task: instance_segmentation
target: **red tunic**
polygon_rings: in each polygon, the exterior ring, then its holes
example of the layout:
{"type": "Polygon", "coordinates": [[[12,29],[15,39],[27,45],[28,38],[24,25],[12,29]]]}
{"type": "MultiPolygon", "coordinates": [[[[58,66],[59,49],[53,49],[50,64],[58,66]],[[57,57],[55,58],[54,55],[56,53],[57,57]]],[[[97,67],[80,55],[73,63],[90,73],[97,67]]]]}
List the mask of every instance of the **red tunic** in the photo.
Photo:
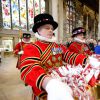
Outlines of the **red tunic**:
{"type": "Polygon", "coordinates": [[[93,50],[92,52],[89,47],[86,43],[83,43],[75,41],[73,42],[72,42],[68,48],[71,52],[79,53],[79,54],[92,55],[93,54],[93,50]]]}
{"type": "Polygon", "coordinates": [[[14,52],[14,54],[18,55],[18,52],[22,50],[23,50],[24,47],[30,43],[20,42],[17,44],[16,45],[13,52],[14,52]]]}
{"type": "MultiPolygon", "coordinates": [[[[75,41],[73,42],[72,42],[68,48],[71,52],[73,52],[81,54],[88,55],[86,56],[94,54],[94,52],[90,50],[89,46],[85,43],[82,43],[75,41]]],[[[89,85],[94,86],[96,82],[96,77],[95,79],[94,75],[88,83],[89,85]]]]}
{"type": "Polygon", "coordinates": [[[18,51],[19,52],[25,48],[25,46],[29,45],[31,42],[30,43],[20,42],[17,44],[16,43],[15,49],[14,47],[13,53],[18,56],[18,59],[16,67],[17,68],[19,69],[20,61],[20,59],[21,55],[18,55],[18,51]]]}
{"type": "Polygon", "coordinates": [[[24,53],[21,57],[21,63],[20,67],[21,75],[21,79],[27,84],[32,86],[34,94],[37,96],[42,97],[45,92],[42,88],[41,85],[44,78],[48,75],[48,71],[53,68],[56,67],[62,66],[63,65],[63,61],[69,64],[77,65],[80,64],[84,66],[85,62],[87,58],[86,56],[82,54],[78,54],[71,52],[67,49],[66,48],[65,46],[56,44],[57,43],[49,43],[41,41],[37,40],[39,41],[37,41],[33,44],[31,44],[27,45],[24,49],[24,53]]]}

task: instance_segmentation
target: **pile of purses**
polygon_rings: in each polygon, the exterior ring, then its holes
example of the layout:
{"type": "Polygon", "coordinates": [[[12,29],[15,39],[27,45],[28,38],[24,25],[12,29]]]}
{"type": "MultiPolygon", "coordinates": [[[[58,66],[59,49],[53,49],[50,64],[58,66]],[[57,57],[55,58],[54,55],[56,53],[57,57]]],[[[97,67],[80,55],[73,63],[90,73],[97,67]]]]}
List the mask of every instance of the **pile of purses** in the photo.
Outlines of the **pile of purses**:
{"type": "MultiPolygon", "coordinates": [[[[54,67],[55,68],[51,70],[50,73],[52,76],[52,77],[62,81],[63,82],[64,82],[70,86],[72,88],[73,92],[73,96],[79,100],[94,100],[90,90],[92,86],[93,88],[100,80],[98,78],[100,75],[100,66],[99,66],[96,68],[95,68],[89,64],[88,64],[84,67],[86,68],[82,68],[82,66],[81,65],[75,66],[68,65],[59,67],[60,68],[54,67]]],[[[100,60],[100,56],[99,55],[95,55],[93,56],[100,60]]]]}

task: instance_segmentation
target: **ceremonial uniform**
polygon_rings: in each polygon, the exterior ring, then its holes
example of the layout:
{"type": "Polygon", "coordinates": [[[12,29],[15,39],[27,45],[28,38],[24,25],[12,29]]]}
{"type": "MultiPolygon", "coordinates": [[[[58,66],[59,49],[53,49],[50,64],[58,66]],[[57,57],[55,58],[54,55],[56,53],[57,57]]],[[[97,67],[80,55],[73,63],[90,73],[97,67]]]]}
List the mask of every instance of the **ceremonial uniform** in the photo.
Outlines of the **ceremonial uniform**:
{"type": "Polygon", "coordinates": [[[17,63],[16,68],[18,68],[20,64],[20,57],[23,53],[23,48],[24,50],[25,46],[29,45],[31,42],[30,43],[31,34],[27,33],[23,33],[22,40],[21,38],[22,41],[16,44],[16,46],[14,48],[13,53],[18,56],[18,60],[17,63]]]}
{"type": "Polygon", "coordinates": [[[41,97],[44,93],[43,89],[41,87],[42,80],[47,76],[50,70],[51,69],[55,67],[59,67],[63,65],[63,61],[64,61],[69,64],[77,65],[80,64],[84,66],[85,62],[87,58],[86,56],[82,54],[78,54],[68,51],[63,45],[59,45],[55,43],[50,43],[42,41],[39,41],[35,42],[32,46],[31,44],[26,46],[24,49],[24,55],[22,55],[21,59],[21,63],[20,67],[21,71],[21,77],[24,82],[32,86],[34,94],[41,97]]]}
{"type": "Polygon", "coordinates": [[[18,51],[19,53],[22,49],[23,50],[24,47],[30,43],[26,43],[22,41],[23,42],[20,42],[17,44],[16,45],[13,52],[14,52],[14,54],[18,55],[18,51]]]}
{"type": "Polygon", "coordinates": [[[93,54],[93,50],[92,52],[89,46],[84,39],[85,34],[86,36],[86,31],[83,27],[79,27],[74,29],[73,28],[72,35],[73,41],[71,42],[68,48],[71,52],[80,53],[78,54],[92,55],[93,54]],[[80,34],[81,34],[81,35],[80,36],[80,34]]]}
{"type": "MultiPolygon", "coordinates": [[[[35,34],[36,38],[38,38],[38,39],[35,43],[26,45],[23,49],[24,53],[21,56],[20,60],[20,64],[19,68],[21,73],[21,78],[25,83],[26,84],[31,86],[33,91],[33,95],[35,95],[35,98],[33,96],[33,100],[38,100],[36,99],[37,97],[41,98],[39,100],[74,100],[74,99],[71,87],[67,86],[69,85],[56,78],[54,78],[52,73],[53,69],[58,68],[59,68],[68,64],[75,66],[80,65],[84,68],[87,62],[87,56],[83,54],[79,54],[72,52],[69,51],[64,45],[58,44],[57,43],[55,38],[55,40],[53,39],[54,35],[53,31],[58,27],[57,21],[56,23],[53,18],[50,14],[42,13],[44,14],[40,14],[34,17],[34,24],[32,29],[35,34]]],[[[57,74],[53,75],[56,77],[57,74]]],[[[98,66],[99,64],[97,60],[98,66]]]]}
{"type": "MultiPolygon", "coordinates": [[[[93,50],[92,52],[89,46],[86,42],[85,40],[84,42],[84,36],[83,35],[86,35],[86,32],[84,28],[83,27],[79,27],[74,29],[73,28],[72,35],[73,41],[74,42],[70,43],[69,48],[68,46],[69,51],[74,52],[79,54],[83,54],[87,56],[94,54],[93,50]],[[82,35],[80,35],[81,33],[82,35]],[[81,36],[78,36],[79,35],[81,36]],[[81,38],[80,39],[80,37],[81,37],[81,38]]],[[[93,85],[93,80],[95,80],[94,82],[95,84],[95,81],[96,81],[94,75],[93,77],[89,83],[92,87],[94,84],[93,85]]]]}
{"type": "MultiPolygon", "coordinates": [[[[83,54],[87,56],[89,56],[95,53],[90,49],[90,48],[88,44],[84,41],[84,37],[82,36],[87,34],[86,33],[86,32],[84,28],[83,27],[80,27],[73,29],[72,34],[73,42],[70,43],[69,48],[68,46],[69,51],[74,52],[79,54],[83,54]],[[81,34],[82,34],[84,34],[80,36],[82,37],[81,38],[77,36],[81,34]]],[[[94,86],[96,82],[96,79],[94,75],[93,75],[90,80],[88,84],[92,86],[94,86]]]]}
{"type": "Polygon", "coordinates": [[[32,42],[30,42],[31,34],[29,33],[23,33],[21,38],[21,42],[20,42],[17,44],[16,45],[14,48],[14,49],[13,53],[17,55],[18,55],[18,53],[22,50],[23,50],[24,47],[30,43],[32,42]]]}
{"type": "Polygon", "coordinates": [[[91,51],[89,46],[88,45],[88,44],[77,41],[73,41],[72,44],[71,42],[68,48],[71,52],[79,53],[79,54],[92,55],[93,53],[93,51],[91,51]]]}

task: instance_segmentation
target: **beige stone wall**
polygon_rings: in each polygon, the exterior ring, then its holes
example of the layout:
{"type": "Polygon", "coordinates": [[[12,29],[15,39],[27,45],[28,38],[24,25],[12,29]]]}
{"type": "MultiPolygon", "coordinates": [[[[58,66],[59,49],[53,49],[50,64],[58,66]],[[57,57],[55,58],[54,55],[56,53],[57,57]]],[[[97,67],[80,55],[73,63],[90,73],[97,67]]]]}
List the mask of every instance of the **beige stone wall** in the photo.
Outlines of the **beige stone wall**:
{"type": "MultiPolygon", "coordinates": [[[[98,39],[100,39],[100,5],[99,7],[99,14],[98,23],[99,21],[98,26],[98,39]]],[[[100,4],[100,0],[99,1],[99,6],[100,4]]]]}

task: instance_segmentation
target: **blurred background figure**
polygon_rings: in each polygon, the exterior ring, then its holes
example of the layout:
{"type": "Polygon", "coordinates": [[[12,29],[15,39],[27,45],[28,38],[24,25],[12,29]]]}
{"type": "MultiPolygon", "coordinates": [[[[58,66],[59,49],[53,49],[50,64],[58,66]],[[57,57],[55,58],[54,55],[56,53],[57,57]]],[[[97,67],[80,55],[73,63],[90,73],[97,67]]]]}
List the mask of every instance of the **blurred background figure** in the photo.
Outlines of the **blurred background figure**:
{"type": "Polygon", "coordinates": [[[97,44],[94,49],[94,50],[96,54],[100,54],[100,39],[99,41],[98,39],[97,44]]]}
{"type": "Polygon", "coordinates": [[[17,43],[14,49],[14,54],[18,55],[19,54],[23,54],[22,51],[23,53],[23,48],[30,43],[31,43],[30,37],[31,39],[31,34],[29,33],[23,33],[22,38],[20,43],[19,41],[18,45],[17,43]]]}
{"type": "MultiPolygon", "coordinates": [[[[94,43],[90,42],[88,42],[87,44],[86,34],[86,30],[82,27],[78,27],[72,30],[72,36],[73,40],[70,44],[68,48],[71,52],[73,52],[81,54],[86,54],[84,55],[89,56],[93,54],[94,54],[94,43]],[[89,43],[92,43],[92,47],[90,49],[90,47],[89,43]]],[[[95,75],[93,75],[88,83],[89,85],[93,86],[96,81],[96,78],[93,76],[95,75]]],[[[92,100],[95,100],[94,94],[95,95],[93,91],[94,91],[94,89],[90,89],[89,94],[90,92],[90,97],[94,99],[92,100]]]]}
{"type": "Polygon", "coordinates": [[[78,54],[92,55],[93,53],[93,52],[90,48],[88,44],[86,42],[86,37],[85,39],[86,31],[83,27],[78,27],[74,29],[73,28],[72,35],[73,41],[69,44],[68,48],[71,52],[80,53],[78,54]]]}
{"type": "Polygon", "coordinates": [[[97,41],[95,39],[91,39],[89,37],[86,41],[92,51],[94,52],[94,49],[97,44],[97,41]]]}
{"type": "Polygon", "coordinates": [[[32,43],[31,40],[31,34],[29,33],[23,33],[21,38],[21,42],[17,43],[14,49],[13,53],[18,56],[18,60],[16,68],[18,68],[18,67],[20,63],[20,59],[21,55],[25,52],[23,50],[25,47],[26,46],[31,43],[32,43]]]}
{"type": "Polygon", "coordinates": [[[66,46],[69,47],[71,42],[72,42],[72,38],[71,37],[67,39],[66,46]]]}

